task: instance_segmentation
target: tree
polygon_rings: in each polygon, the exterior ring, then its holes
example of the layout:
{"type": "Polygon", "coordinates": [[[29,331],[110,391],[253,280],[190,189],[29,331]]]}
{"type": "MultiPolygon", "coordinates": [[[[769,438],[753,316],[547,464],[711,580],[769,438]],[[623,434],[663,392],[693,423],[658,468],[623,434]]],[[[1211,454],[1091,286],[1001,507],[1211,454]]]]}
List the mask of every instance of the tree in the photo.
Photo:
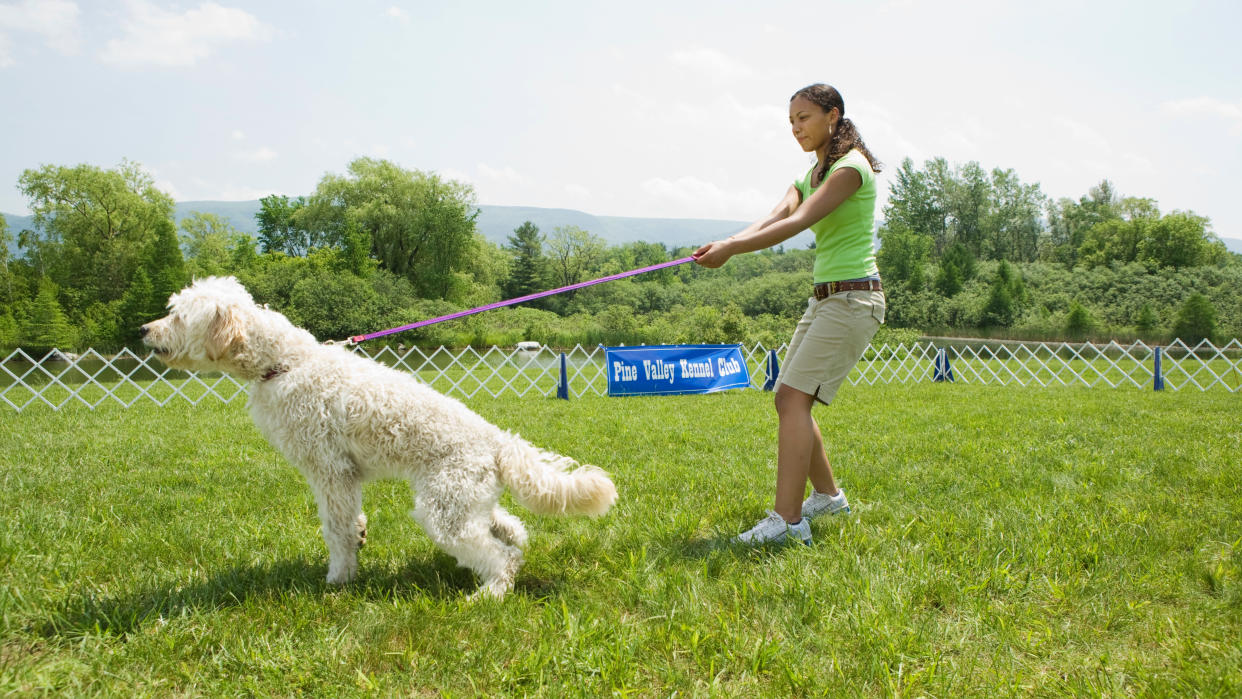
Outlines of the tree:
{"type": "Polygon", "coordinates": [[[1188,297],[1179,309],[1173,330],[1174,336],[1187,345],[1192,347],[1205,340],[1213,342],[1217,334],[1216,317],[1216,310],[1208,298],[1199,292],[1188,297]]]}
{"type": "Polygon", "coordinates": [[[21,241],[24,248],[44,265],[47,274],[80,309],[95,300],[106,302],[118,299],[123,295],[136,268],[140,265],[157,233],[158,223],[172,219],[174,205],[171,197],[155,188],[153,180],[136,164],[125,160],[117,170],[105,170],[89,165],[72,167],[46,166],[37,170],[25,170],[19,179],[19,189],[29,199],[36,230],[21,241]]]}
{"type": "Polygon", "coordinates": [[[1150,302],[1144,302],[1140,308],[1135,320],[1135,325],[1136,329],[1139,333],[1148,334],[1152,332],[1156,327],[1159,321],[1155,310],[1150,302]]]}
{"type": "Polygon", "coordinates": [[[196,278],[223,275],[231,273],[234,247],[243,234],[219,215],[194,211],[190,213],[180,221],[181,232],[180,241],[184,249],[189,277],[196,278]]]}
{"type": "Polygon", "coordinates": [[[1008,259],[1014,261],[1034,261],[1038,255],[1040,236],[1043,230],[1042,215],[1047,200],[1037,184],[1024,184],[1012,170],[994,169],[989,173],[973,160],[953,169],[942,157],[926,161],[923,171],[916,169],[908,157],[899,168],[884,212],[886,227],[909,232],[930,240],[932,258],[940,257],[955,245],[961,244],[977,259],[1008,259]]]}
{"type": "Polygon", "coordinates": [[[1229,256],[1223,243],[1211,232],[1209,219],[1190,212],[1175,211],[1162,217],[1153,199],[1128,198],[1121,201],[1119,218],[1106,220],[1091,227],[1086,233],[1078,254],[1083,265],[1092,267],[1118,262],[1124,263],[1139,262],[1152,271],[1162,268],[1182,268],[1223,263],[1229,256]]]}
{"type": "Polygon", "coordinates": [[[1072,267],[1078,263],[1079,250],[1084,242],[1087,231],[1097,224],[1107,221],[1120,218],[1119,200],[1111,182],[1103,180],[1077,201],[1065,197],[1054,203],[1049,203],[1047,208],[1048,220],[1048,231],[1047,246],[1040,252],[1043,259],[1060,262],[1072,267]]]}
{"type": "Polygon", "coordinates": [[[12,238],[9,232],[7,220],[4,216],[0,215],[0,293],[3,293],[3,301],[6,305],[13,302],[12,276],[9,269],[10,245],[12,238]]]}
{"type": "Polygon", "coordinates": [[[1138,243],[1137,259],[1150,269],[1165,267],[1179,268],[1219,264],[1224,261],[1228,253],[1223,243],[1209,229],[1209,220],[1192,212],[1175,211],[1153,221],[1145,230],[1145,234],[1138,243]]]}
{"type": "Polygon", "coordinates": [[[299,214],[306,205],[305,197],[290,198],[283,195],[270,195],[260,199],[260,211],[254,215],[259,227],[258,243],[263,252],[281,252],[291,256],[304,256],[313,249],[327,243],[322,237],[313,235],[302,223],[299,214]]]}
{"type": "Polygon", "coordinates": [[[169,297],[184,287],[189,280],[175,227],[171,220],[164,219],[156,223],[156,235],[139,269],[146,269],[152,283],[152,293],[156,311],[161,310],[169,297]]]}
{"type": "Polygon", "coordinates": [[[952,238],[955,244],[963,245],[976,259],[983,258],[985,253],[984,226],[991,209],[991,198],[990,183],[986,173],[978,163],[973,161],[967,163],[959,169],[958,176],[952,180],[952,185],[948,190],[948,209],[950,213],[950,227],[952,238]]]}
{"type": "Polygon", "coordinates": [[[343,235],[342,260],[345,269],[356,276],[365,278],[374,271],[375,261],[370,257],[371,243],[369,234],[354,220],[350,220],[346,224],[343,235]]]}
{"type": "Polygon", "coordinates": [[[1096,322],[1091,313],[1083,306],[1076,301],[1072,301],[1070,305],[1066,320],[1065,330],[1072,338],[1082,338],[1095,329],[1096,322]]]}
{"type": "Polygon", "coordinates": [[[602,259],[606,244],[601,238],[575,226],[557,227],[548,240],[549,255],[556,286],[568,286],[585,280],[587,272],[595,269],[602,259]]]}
{"type": "Polygon", "coordinates": [[[543,288],[543,270],[545,262],[542,249],[544,238],[536,225],[529,221],[525,221],[509,236],[507,248],[513,255],[514,259],[510,274],[503,284],[505,298],[515,298],[538,292],[543,288]]]}
{"type": "Polygon", "coordinates": [[[1019,262],[1033,262],[1038,256],[1040,235],[1043,229],[1041,218],[1046,204],[1046,198],[1041,192],[1038,184],[1023,184],[1012,170],[994,169],[991,174],[991,206],[983,224],[985,234],[983,254],[986,258],[1019,262]]]}
{"type": "Polygon", "coordinates": [[[1025,291],[1021,277],[1007,262],[1003,261],[998,266],[996,275],[991,285],[988,298],[982,310],[982,321],[985,326],[1010,326],[1020,311],[1025,297],[1025,291]]]}
{"type": "Polygon", "coordinates": [[[167,300],[167,296],[160,298],[156,295],[153,284],[145,269],[140,267],[136,270],[129,286],[119,304],[118,314],[121,325],[118,329],[121,342],[125,344],[136,344],[140,338],[139,327],[163,315],[162,311],[167,300]]]}
{"type": "Polygon", "coordinates": [[[916,169],[911,159],[905,158],[897,171],[884,212],[886,226],[894,230],[903,230],[927,238],[935,255],[939,256],[948,245],[948,215],[944,190],[948,180],[948,164],[942,158],[926,162],[926,172],[916,169]]]}
{"type": "Polygon", "coordinates": [[[22,329],[22,344],[28,353],[38,359],[54,349],[68,349],[73,347],[75,343],[74,332],[68,322],[57,298],[57,290],[55,284],[46,278],[39,281],[38,291],[32,306],[29,320],[22,329]]]}
{"type": "Polygon", "coordinates": [[[4,308],[0,314],[0,349],[8,350],[18,346],[20,342],[20,329],[16,320],[10,312],[8,308],[4,308]]]}
{"type": "Polygon", "coordinates": [[[960,292],[964,285],[964,278],[962,272],[953,261],[946,258],[941,260],[938,273],[934,282],[935,289],[944,297],[950,298],[960,292]]]}
{"type": "Polygon", "coordinates": [[[296,283],[291,293],[289,311],[299,324],[321,340],[339,340],[367,330],[384,327],[379,296],[366,280],[356,275],[335,273],[322,269],[310,271],[296,283]]]}
{"type": "Polygon", "coordinates": [[[973,254],[962,243],[956,243],[945,252],[940,261],[940,270],[934,282],[937,290],[945,297],[951,297],[957,294],[963,287],[966,282],[971,280],[975,275],[977,265],[973,254]]]}
{"type": "Polygon", "coordinates": [[[1145,221],[1129,221],[1121,219],[1112,219],[1096,225],[1087,231],[1078,252],[1078,258],[1081,265],[1090,268],[1108,264],[1113,261],[1124,263],[1136,261],[1138,252],[1138,246],[1143,234],[1142,229],[1146,225],[1145,221]]]}
{"type": "Polygon", "coordinates": [[[372,254],[383,268],[410,280],[420,297],[447,298],[458,280],[457,274],[466,269],[475,250],[475,220],[478,214],[473,189],[468,185],[441,179],[437,174],[403,169],[388,161],[361,157],[351,162],[346,176],[326,175],[295,219],[315,238],[337,248],[342,248],[347,222],[354,221],[370,240],[372,254]]]}
{"type": "Polygon", "coordinates": [[[922,271],[931,248],[931,238],[887,223],[879,231],[881,244],[877,253],[877,264],[885,281],[896,283],[905,281],[913,291],[922,286],[922,271]]]}

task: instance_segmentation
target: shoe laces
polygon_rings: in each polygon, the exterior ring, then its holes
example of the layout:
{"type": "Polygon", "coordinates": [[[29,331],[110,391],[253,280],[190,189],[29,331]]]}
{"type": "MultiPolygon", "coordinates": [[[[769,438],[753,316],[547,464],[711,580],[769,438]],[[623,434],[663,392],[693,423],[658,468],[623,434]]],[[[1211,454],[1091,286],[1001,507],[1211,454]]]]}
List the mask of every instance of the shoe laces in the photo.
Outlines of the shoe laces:
{"type": "Polygon", "coordinates": [[[789,526],[788,524],[779,514],[772,510],[768,510],[767,515],[764,519],[759,521],[750,531],[751,533],[768,536],[774,536],[785,532],[789,526]]]}

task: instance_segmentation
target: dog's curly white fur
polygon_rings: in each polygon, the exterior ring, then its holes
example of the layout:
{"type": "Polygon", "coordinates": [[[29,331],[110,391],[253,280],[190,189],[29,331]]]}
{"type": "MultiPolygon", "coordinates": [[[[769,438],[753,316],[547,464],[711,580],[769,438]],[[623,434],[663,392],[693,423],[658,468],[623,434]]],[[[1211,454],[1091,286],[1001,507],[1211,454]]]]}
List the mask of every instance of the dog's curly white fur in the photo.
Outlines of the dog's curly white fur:
{"type": "Polygon", "coordinates": [[[357,573],[357,551],[365,541],[366,521],[361,502],[362,482],[391,476],[408,480],[415,491],[413,517],[440,548],[474,571],[482,581],[478,594],[500,597],[512,588],[527,536],[522,522],[497,504],[506,484],[519,502],[536,513],[600,515],[616,501],[616,488],[604,471],[537,448],[521,438],[491,424],[456,400],[442,395],[409,375],[334,346],[325,346],[277,312],[258,306],[237,279],[213,277],[200,280],[170,298],[168,316],[142,326],[143,339],[169,367],[194,370],[220,370],[252,383],[249,404],[252,417],[264,436],[304,474],[314,493],[329,554],[328,583],[346,583],[357,573]]]}

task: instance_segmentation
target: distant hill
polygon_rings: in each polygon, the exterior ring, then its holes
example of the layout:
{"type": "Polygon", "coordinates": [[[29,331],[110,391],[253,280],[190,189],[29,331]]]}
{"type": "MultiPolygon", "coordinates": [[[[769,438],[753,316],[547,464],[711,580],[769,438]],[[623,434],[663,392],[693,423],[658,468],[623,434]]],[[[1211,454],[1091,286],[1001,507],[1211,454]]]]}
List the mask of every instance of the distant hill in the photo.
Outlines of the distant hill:
{"type": "MultiPolygon", "coordinates": [[[[562,226],[576,226],[602,238],[611,245],[640,241],[662,243],[672,248],[696,245],[735,233],[745,227],[750,222],[709,219],[690,219],[599,216],[576,210],[551,208],[482,205],[477,223],[479,232],[489,241],[503,245],[516,228],[526,221],[532,221],[545,235],[562,226]]],[[[258,200],[246,201],[194,201],[178,202],[175,206],[175,215],[178,222],[193,212],[211,213],[221,217],[241,232],[257,235],[257,223],[254,217],[261,205],[258,200]]],[[[11,252],[16,252],[16,232],[32,226],[32,217],[0,213],[7,219],[14,241],[10,246],[11,252]]],[[[811,234],[805,232],[784,243],[786,248],[806,248],[812,239],[811,234]]],[[[1242,238],[1221,238],[1231,252],[1242,254],[1242,238]]]]}
{"type": "Polygon", "coordinates": [[[487,240],[504,245],[514,230],[527,221],[533,222],[545,235],[560,227],[575,226],[602,238],[611,245],[642,241],[665,244],[670,247],[695,246],[735,233],[746,227],[750,222],[707,219],[683,219],[598,216],[576,210],[547,208],[485,205],[480,207],[477,225],[480,232],[487,240]]]}
{"type": "MultiPolygon", "coordinates": [[[[546,234],[559,227],[576,226],[602,238],[612,245],[637,241],[660,242],[673,247],[698,244],[742,230],[749,222],[697,219],[670,219],[597,216],[577,210],[548,208],[481,205],[477,224],[478,230],[488,241],[503,245],[516,228],[526,221],[530,221],[546,234]]],[[[259,200],[235,202],[209,201],[177,202],[175,212],[178,222],[192,212],[211,213],[223,218],[240,231],[257,236],[257,223],[254,217],[260,207],[259,200]]]]}
{"type": "MultiPolygon", "coordinates": [[[[602,238],[611,245],[640,241],[662,243],[672,248],[696,245],[735,233],[745,227],[750,222],[706,219],[675,219],[597,216],[577,210],[551,208],[481,205],[477,224],[479,232],[489,241],[503,245],[516,228],[526,221],[531,221],[546,235],[558,227],[576,226],[602,238]]],[[[260,201],[188,201],[176,203],[174,214],[177,222],[195,212],[217,215],[241,232],[257,236],[258,230],[255,215],[260,210],[260,201]]],[[[6,218],[15,240],[18,231],[32,226],[32,217],[0,213],[6,218]]],[[[810,239],[799,241],[800,236],[786,244],[805,246],[810,239]]]]}

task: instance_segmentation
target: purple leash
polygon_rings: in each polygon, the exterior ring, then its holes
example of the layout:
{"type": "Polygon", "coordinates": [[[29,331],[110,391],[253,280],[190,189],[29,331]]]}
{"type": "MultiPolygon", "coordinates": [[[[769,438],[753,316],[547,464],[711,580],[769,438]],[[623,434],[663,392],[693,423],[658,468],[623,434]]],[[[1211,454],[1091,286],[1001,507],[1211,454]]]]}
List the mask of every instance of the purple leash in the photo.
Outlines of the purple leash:
{"type": "Polygon", "coordinates": [[[582,288],[686,263],[694,260],[695,256],[688,256],[683,258],[628,271],[597,279],[524,296],[442,316],[398,327],[362,335],[352,336],[347,340],[348,344],[356,344],[360,342],[400,332],[414,329],[478,313],[582,288]]]}

